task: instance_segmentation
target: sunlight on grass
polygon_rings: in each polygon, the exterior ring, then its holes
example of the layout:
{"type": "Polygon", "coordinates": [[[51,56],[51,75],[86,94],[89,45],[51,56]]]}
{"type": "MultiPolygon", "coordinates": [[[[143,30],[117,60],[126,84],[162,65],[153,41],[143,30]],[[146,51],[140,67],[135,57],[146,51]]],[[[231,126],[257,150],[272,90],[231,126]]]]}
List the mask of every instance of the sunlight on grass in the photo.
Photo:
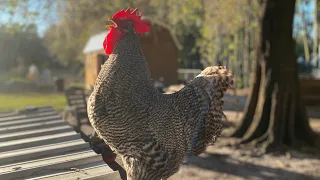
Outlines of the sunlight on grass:
{"type": "Polygon", "coordinates": [[[66,99],[63,93],[33,93],[10,94],[4,93],[0,93],[0,112],[2,111],[6,111],[25,108],[27,106],[51,106],[57,110],[61,110],[65,108],[66,104],[66,99]]]}

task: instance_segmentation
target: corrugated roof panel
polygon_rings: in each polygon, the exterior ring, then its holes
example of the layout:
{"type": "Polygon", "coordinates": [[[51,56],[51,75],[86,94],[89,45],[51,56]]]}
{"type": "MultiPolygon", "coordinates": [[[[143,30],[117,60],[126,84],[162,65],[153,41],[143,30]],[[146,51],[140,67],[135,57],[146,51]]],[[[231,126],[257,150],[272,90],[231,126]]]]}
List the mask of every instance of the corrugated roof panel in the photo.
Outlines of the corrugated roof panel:
{"type": "Polygon", "coordinates": [[[64,120],[60,119],[55,119],[53,120],[52,120],[44,122],[31,122],[27,124],[20,125],[16,125],[7,127],[0,127],[0,134],[11,133],[19,131],[28,130],[32,130],[41,128],[52,127],[61,125],[65,125],[67,123],[64,120]]]}
{"type": "Polygon", "coordinates": [[[103,162],[100,155],[95,154],[90,148],[88,144],[59,116],[57,112],[50,107],[42,107],[44,108],[31,109],[23,111],[9,112],[0,114],[0,180],[19,179],[49,179],[53,180],[60,179],[108,179],[113,180],[120,179],[119,173],[114,171],[103,162]]]}
{"type": "Polygon", "coordinates": [[[28,116],[32,115],[36,115],[36,116],[43,112],[51,112],[55,113],[57,112],[53,111],[52,107],[41,107],[36,110],[37,113],[32,113],[32,110],[27,111],[25,110],[16,111],[3,113],[0,113],[0,121],[6,117],[15,118],[19,117],[22,118],[26,118],[28,116]]]}
{"type": "Polygon", "coordinates": [[[70,126],[68,125],[61,125],[63,126],[58,126],[54,127],[44,128],[33,130],[21,131],[13,133],[5,134],[0,135],[0,142],[4,142],[7,141],[20,139],[25,138],[41,136],[46,135],[51,135],[57,133],[69,132],[70,130],[70,126]]]}
{"type": "Polygon", "coordinates": [[[91,163],[84,165],[77,166],[80,168],[74,168],[69,171],[66,172],[61,170],[60,172],[53,174],[46,175],[33,178],[29,179],[30,180],[55,180],[59,179],[68,180],[77,180],[81,179],[92,180],[117,180],[119,175],[118,173],[113,171],[102,163],[94,162],[95,163],[91,163]]]}
{"type": "Polygon", "coordinates": [[[57,114],[53,114],[55,115],[49,115],[41,117],[29,117],[26,119],[11,119],[10,121],[10,119],[6,121],[0,121],[0,127],[12,126],[15,125],[24,124],[28,124],[34,122],[48,121],[58,119],[60,119],[60,116],[57,114]]]}

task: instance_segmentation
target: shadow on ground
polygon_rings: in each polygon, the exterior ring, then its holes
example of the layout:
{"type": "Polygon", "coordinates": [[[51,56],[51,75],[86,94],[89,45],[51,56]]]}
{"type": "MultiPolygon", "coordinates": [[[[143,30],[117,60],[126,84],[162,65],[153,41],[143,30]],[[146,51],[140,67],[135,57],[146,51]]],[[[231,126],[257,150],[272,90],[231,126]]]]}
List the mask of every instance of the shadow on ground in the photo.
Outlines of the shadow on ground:
{"type": "MultiPolygon", "coordinates": [[[[235,95],[225,94],[223,100],[224,98],[225,103],[224,104],[224,110],[240,112],[243,112],[244,110],[247,98],[247,96],[243,95],[233,96],[235,95]]],[[[308,114],[310,118],[320,118],[319,107],[307,107],[308,114]]]]}
{"type": "Polygon", "coordinates": [[[223,100],[224,98],[225,103],[224,104],[224,110],[234,111],[241,112],[245,109],[244,108],[246,101],[246,96],[236,96],[228,94],[225,94],[223,100]]]}
{"type": "Polygon", "coordinates": [[[218,172],[218,173],[222,173],[229,174],[240,177],[244,179],[276,179],[305,180],[314,180],[314,177],[299,173],[286,170],[262,166],[254,164],[233,159],[229,155],[217,154],[206,154],[206,157],[190,157],[189,161],[189,165],[196,166],[200,168],[218,172]]]}

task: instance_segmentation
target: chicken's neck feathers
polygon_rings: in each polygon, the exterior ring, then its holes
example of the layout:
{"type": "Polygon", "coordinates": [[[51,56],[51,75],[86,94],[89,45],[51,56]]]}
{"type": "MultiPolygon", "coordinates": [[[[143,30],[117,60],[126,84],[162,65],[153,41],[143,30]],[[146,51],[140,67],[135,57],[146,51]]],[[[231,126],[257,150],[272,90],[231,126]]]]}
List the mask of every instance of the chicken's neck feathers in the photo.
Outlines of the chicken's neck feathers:
{"type": "Polygon", "coordinates": [[[138,38],[136,34],[133,30],[129,30],[127,34],[118,42],[114,48],[113,53],[109,57],[105,64],[103,65],[101,70],[96,81],[95,87],[100,88],[103,83],[104,87],[101,88],[107,88],[111,90],[117,87],[121,88],[121,86],[129,91],[141,91],[142,93],[153,87],[150,82],[150,74],[147,62],[144,56],[140,47],[140,43],[138,38]]]}

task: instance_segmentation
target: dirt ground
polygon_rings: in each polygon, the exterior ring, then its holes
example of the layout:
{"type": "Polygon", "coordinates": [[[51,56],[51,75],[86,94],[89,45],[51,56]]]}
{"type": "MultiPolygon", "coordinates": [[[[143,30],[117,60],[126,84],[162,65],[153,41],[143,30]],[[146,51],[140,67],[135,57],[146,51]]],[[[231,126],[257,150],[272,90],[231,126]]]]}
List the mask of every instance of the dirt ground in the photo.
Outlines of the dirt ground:
{"type": "MultiPolygon", "coordinates": [[[[179,172],[170,178],[168,180],[270,180],[320,180],[320,151],[315,154],[307,154],[291,150],[282,155],[275,155],[269,154],[258,156],[253,156],[247,151],[224,146],[225,142],[229,139],[221,137],[214,146],[209,146],[206,152],[197,157],[190,157],[188,165],[182,166],[179,172]]],[[[233,123],[238,124],[237,119],[242,116],[242,112],[228,111],[224,111],[227,116],[233,123]]],[[[313,129],[320,134],[320,118],[310,118],[310,123],[313,129]]]]}
{"type": "MultiPolygon", "coordinates": [[[[270,180],[320,180],[320,151],[315,154],[307,154],[291,150],[282,155],[277,155],[269,154],[258,156],[253,156],[245,150],[228,147],[223,145],[228,139],[221,137],[214,146],[209,146],[206,152],[197,157],[190,157],[188,164],[181,167],[180,171],[170,178],[168,180],[270,180]]],[[[225,97],[225,113],[230,121],[237,125],[242,115],[242,111],[246,100],[245,96],[247,91],[237,91],[238,104],[234,104],[234,98],[235,96],[233,91],[229,91],[225,97]]],[[[310,123],[313,129],[320,134],[320,107],[312,108],[308,108],[308,113],[310,116],[310,123]]]]}
{"type": "Polygon", "coordinates": [[[218,142],[216,146],[209,147],[206,152],[197,157],[190,157],[189,164],[181,167],[180,171],[168,180],[250,180],[263,180],[267,179],[288,180],[303,180],[320,179],[320,156],[304,154],[294,151],[290,151],[285,155],[278,156],[269,154],[258,157],[253,157],[249,155],[246,155],[245,151],[232,149],[227,147],[220,147],[218,142]]]}
{"type": "MultiPolygon", "coordinates": [[[[282,155],[276,155],[268,154],[260,156],[253,156],[247,151],[224,146],[225,143],[228,139],[221,137],[214,146],[209,146],[206,152],[197,157],[190,157],[188,165],[182,166],[179,172],[170,178],[168,180],[250,180],[264,180],[268,179],[287,180],[320,180],[320,151],[315,154],[307,154],[295,151],[296,150],[290,150],[286,153],[282,155]]],[[[320,132],[320,119],[311,119],[311,123],[312,127],[315,131],[320,132]]],[[[230,112],[226,115],[234,115],[234,113],[230,112]]]]}

